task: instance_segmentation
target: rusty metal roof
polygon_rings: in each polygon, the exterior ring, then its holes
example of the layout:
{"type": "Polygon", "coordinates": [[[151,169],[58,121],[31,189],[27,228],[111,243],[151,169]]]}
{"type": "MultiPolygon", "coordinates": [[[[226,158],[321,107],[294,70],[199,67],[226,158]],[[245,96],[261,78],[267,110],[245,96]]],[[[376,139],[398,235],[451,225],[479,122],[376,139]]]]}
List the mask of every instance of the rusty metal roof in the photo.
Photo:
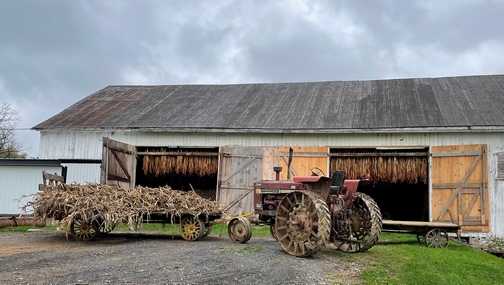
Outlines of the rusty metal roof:
{"type": "Polygon", "coordinates": [[[128,86],[109,86],[87,97],[47,120],[32,128],[36,130],[59,129],[145,129],[178,130],[272,131],[279,130],[286,131],[352,129],[497,126],[504,126],[504,75],[484,75],[478,76],[360,81],[348,81],[215,85],[128,86]]]}

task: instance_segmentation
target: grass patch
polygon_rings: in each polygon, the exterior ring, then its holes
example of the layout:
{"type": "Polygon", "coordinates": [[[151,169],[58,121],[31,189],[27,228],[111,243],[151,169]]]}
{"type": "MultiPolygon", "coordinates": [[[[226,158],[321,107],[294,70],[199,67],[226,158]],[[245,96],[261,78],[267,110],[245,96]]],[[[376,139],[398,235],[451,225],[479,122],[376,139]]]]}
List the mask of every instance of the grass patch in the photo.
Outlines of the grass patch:
{"type": "Polygon", "coordinates": [[[367,252],[354,255],[353,259],[364,267],[361,277],[365,284],[495,284],[501,284],[504,279],[504,259],[499,258],[485,252],[452,242],[445,248],[429,248],[417,241],[415,235],[383,233],[380,238],[380,242],[367,252]]]}

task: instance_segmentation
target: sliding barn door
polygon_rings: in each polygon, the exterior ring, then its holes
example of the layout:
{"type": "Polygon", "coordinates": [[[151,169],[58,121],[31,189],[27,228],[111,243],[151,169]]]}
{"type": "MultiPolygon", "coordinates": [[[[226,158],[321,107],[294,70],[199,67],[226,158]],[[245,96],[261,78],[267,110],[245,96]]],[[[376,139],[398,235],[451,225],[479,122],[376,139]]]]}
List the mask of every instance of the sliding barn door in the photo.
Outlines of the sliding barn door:
{"type": "Polygon", "coordinates": [[[239,215],[248,212],[252,212],[254,209],[253,205],[254,201],[253,190],[254,182],[261,180],[262,170],[262,165],[263,149],[259,147],[222,147],[220,155],[219,186],[219,201],[223,207],[227,210],[229,215],[239,215]]]}
{"type": "MultiPolygon", "coordinates": [[[[292,160],[290,170],[290,180],[292,180],[294,176],[310,176],[312,173],[310,169],[316,167],[323,171],[325,176],[331,177],[328,167],[329,156],[328,147],[292,147],[293,151],[292,160]]],[[[283,169],[280,177],[282,181],[287,179],[288,169],[289,151],[290,147],[281,147],[280,150],[279,165],[283,167],[283,169]]]]}
{"type": "Polygon", "coordinates": [[[438,146],[432,147],[432,206],[433,220],[443,222],[454,222],[460,225],[463,231],[477,232],[475,231],[488,232],[489,227],[488,174],[487,151],[487,145],[461,145],[459,146],[438,146]]]}

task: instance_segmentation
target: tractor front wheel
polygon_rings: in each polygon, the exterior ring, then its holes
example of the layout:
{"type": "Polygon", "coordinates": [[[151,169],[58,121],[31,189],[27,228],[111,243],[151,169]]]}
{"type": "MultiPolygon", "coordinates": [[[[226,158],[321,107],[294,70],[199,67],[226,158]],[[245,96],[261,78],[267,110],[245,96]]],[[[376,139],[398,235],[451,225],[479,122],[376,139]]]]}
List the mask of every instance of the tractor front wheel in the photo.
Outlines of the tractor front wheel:
{"type": "Polygon", "coordinates": [[[230,221],[228,225],[228,234],[232,242],[238,243],[245,243],[250,240],[250,239],[252,235],[252,227],[250,222],[247,218],[241,217],[239,218],[235,218],[230,221]]]}

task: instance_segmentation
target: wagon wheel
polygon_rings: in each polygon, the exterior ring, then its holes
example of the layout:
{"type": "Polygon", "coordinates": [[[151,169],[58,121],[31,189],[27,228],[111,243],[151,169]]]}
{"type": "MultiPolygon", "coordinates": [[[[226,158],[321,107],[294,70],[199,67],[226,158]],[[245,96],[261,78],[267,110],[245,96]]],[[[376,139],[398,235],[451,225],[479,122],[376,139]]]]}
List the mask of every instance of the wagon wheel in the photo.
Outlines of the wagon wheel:
{"type": "Polygon", "coordinates": [[[208,236],[212,231],[212,227],[210,224],[209,226],[205,226],[205,228],[203,236],[204,237],[208,236]]]}
{"type": "Polygon", "coordinates": [[[425,243],[427,247],[442,248],[444,248],[448,246],[449,242],[449,238],[447,232],[441,229],[437,228],[436,228],[432,230],[431,230],[425,234],[425,243]]]}
{"type": "Polygon", "coordinates": [[[239,218],[235,218],[230,221],[228,225],[228,234],[230,238],[233,242],[240,243],[245,243],[249,240],[250,240],[252,233],[252,227],[250,221],[246,218],[241,217],[239,218]]]}
{"type": "Polygon", "coordinates": [[[423,243],[425,242],[425,235],[421,234],[417,234],[417,241],[423,243]]]}
{"type": "Polygon", "coordinates": [[[186,216],[181,220],[180,225],[180,232],[182,236],[185,240],[192,241],[200,239],[204,234],[205,230],[205,226],[203,221],[195,216],[189,215],[190,216],[186,216]]]}
{"type": "Polygon", "coordinates": [[[115,227],[115,225],[111,223],[110,222],[107,226],[103,219],[100,219],[96,222],[99,224],[98,229],[98,233],[103,234],[107,234],[111,232],[115,227]]]}
{"type": "Polygon", "coordinates": [[[372,198],[366,194],[357,192],[354,195],[353,205],[351,209],[351,213],[349,217],[348,222],[350,233],[349,239],[358,241],[359,242],[354,242],[346,240],[336,240],[334,243],[340,250],[351,253],[360,252],[364,252],[376,244],[381,233],[382,225],[382,217],[378,206],[372,198]]]}
{"type": "Polygon", "coordinates": [[[331,228],[331,217],[326,203],[319,195],[309,191],[296,191],[288,194],[282,199],[276,215],[275,229],[278,240],[283,249],[288,253],[295,256],[304,257],[310,256],[316,253],[326,246],[329,240],[331,228]]]}
{"type": "Polygon", "coordinates": [[[277,238],[275,226],[273,223],[271,226],[270,224],[270,233],[273,238],[277,241],[278,241],[278,236],[277,238]]]}
{"type": "Polygon", "coordinates": [[[71,222],[70,227],[70,229],[72,236],[79,240],[81,240],[85,241],[90,240],[94,237],[96,236],[98,229],[98,223],[95,221],[83,220],[83,219],[79,217],[75,217],[71,222]]]}

